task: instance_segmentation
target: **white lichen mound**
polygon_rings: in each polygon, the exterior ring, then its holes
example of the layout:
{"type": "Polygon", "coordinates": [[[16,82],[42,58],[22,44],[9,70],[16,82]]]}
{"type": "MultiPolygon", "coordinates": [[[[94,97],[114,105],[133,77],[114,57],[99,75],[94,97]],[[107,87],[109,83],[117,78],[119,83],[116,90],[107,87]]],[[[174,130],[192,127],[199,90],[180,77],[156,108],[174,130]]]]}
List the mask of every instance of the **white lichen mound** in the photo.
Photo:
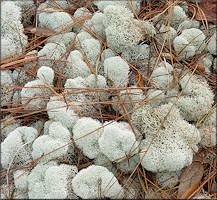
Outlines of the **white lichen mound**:
{"type": "Polygon", "coordinates": [[[212,67],[211,69],[211,67],[214,61],[214,60],[212,55],[207,55],[203,57],[199,64],[205,67],[205,73],[206,73],[210,74],[211,72],[212,67]]]}
{"type": "Polygon", "coordinates": [[[98,121],[91,118],[82,118],[77,121],[73,129],[73,138],[77,147],[81,149],[86,156],[91,159],[93,159],[97,157],[100,151],[99,147],[98,140],[102,134],[103,130],[98,128],[101,128],[101,123],[98,121]]]}
{"type": "Polygon", "coordinates": [[[135,154],[137,154],[139,150],[139,147],[138,149],[139,144],[134,133],[130,130],[122,125],[121,123],[113,122],[114,123],[110,124],[105,123],[105,125],[102,136],[98,139],[100,149],[102,153],[106,155],[109,159],[110,160],[121,164],[120,166],[121,170],[126,171],[130,171],[134,169],[139,161],[139,156],[135,154]]]}
{"type": "Polygon", "coordinates": [[[9,116],[7,116],[1,120],[1,142],[6,138],[9,133],[13,131],[17,128],[19,127],[20,123],[20,121],[15,119],[16,118],[9,116]]]}
{"type": "Polygon", "coordinates": [[[217,72],[217,58],[214,58],[213,63],[213,71],[216,72],[217,72]]]}
{"type": "MultiPolygon", "coordinates": [[[[107,100],[109,94],[108,93],[106,90],[108,88],[106,80],[104,76],[92,74],[85,78],[84,83],[87,88],[93,88],[93,90],[89,92],[86,93],[86,95],[90,101],[95,102],[103,101],[107,100]]],[[[98,106],[100,104],[97,104],[94,106],[98,106]]]]}
{"type": "Polygon", "coordinates": [[[53,83],[54,75],[54,71],[49,67],[43,66],[39,68],[37,74],[38,78],[46,85],[52,85],[53,83]]]}
{"type": "Polygon", "coordinates": [[[166,103],[166,102],[165,98],[164,100],[165,94],[162,90],[149,89],[147,93],[147,96],[148,104],[154,107],[156,107],[162,105],[162,104],[166,103]]]}
{"type": "MultiPolygon", "coordinates": [[[[103,23],[104,15],[102,12],[96,12],[92,14],[92,17],[81,21],[81,23],[84,25],[79,27],[81,28],[77,29],[79,25],[77,24],[75,25],[73,30],[76,32],[79,30],[79,33],[77,34],[84,32],[86,33],[89,32],[96,38],[102,40],[106,39],[105,38],[105,28],[103,23]]],[[[91,13],[85,8],[79,8],[78,11],[83,11],[85,16],[84,17],[88,16],[86,15],[91,15],[91,13]]],[[[75,12],[76,16],[78,15],[77,11],[75,12]]]]}
{"type": "Polygon", "coordinates": [[[49,161],[53,159],[60,159],[65,155],[66,155],[69,150],[71,150],[71,155],[74,154],[74,149],[69,147],[73,146],[70,144],[71,138],[72,136],[68,129],[65,127],[59,122],[53,122],[49,127],[49,134],[47,135],[43,135],[37,138],[34,142],[32,146],[33,150],[32,151],[32,157],[35,159],[39,158],[42,156],[44,156],[40,159],[41,163],[43,161],[49,161]]]}
{"type": "Polygon", "coordinates": [[[178,29],[177,27],[177,31],[182,31],[186,29],[194,28],[199,29],[200,25],[200,22],[196,20],[188,19],[179,24],[178,29]]]}
{"type": "Polygon", "coordinates": [[[9,133],[5,140],[1,143],[1,161],[2,167],[6,169],[9,167],[14,168],[22,165],[26,163],[31,161],[32,158],[31,153],[32,149],[31,144],[31,142],[33,142],[37,135],[37,130],[33,128],[24,126],[22,126],[17,128],[13,131],[9,133]]]}
{"type": "MultiPolygon", "coordinates": [[[[159,172],[167,170],[168,171],[175,171],[180,170],[186,166],[190,165],[192,162],[193,153],[191,149],[186,147],[186,143],[182,141],[180,137],[178,137],[175,139],[171,139],[167,137],[167,138],[160,136],[160,134],[163,134],[163,131],[159,131],[159,136],[154,140],[149,149],[148,148],[151,142],[152,142],[152,138],[146,138],[139,148],[143,149],[140,151],[143,152],[147,151],[147,153],[142,153],[139,159],[143,159],[141,163],[144,168],[150,171],[155,172],[159,171],[159,172]],[[180,138],[180,141],[176,141],[179,140],[180,138]]],[[[165,131],[170,131],[166,129],[165,131]]]]}
{"type": "Polygon", "coordinates": [[[113,52],[115,51],[111,51],[113,50],[106,48],[108,49],[103,50],[102,54],[101,55],[101,62],[104,62],[104,60],[111,57],[115,57],[117,55],[113,52]]]}
{"type": "Polygon", "coordinates": [[[129,62],[135,64],[139,66],[142,66],[148,63],[149,58],[150,50],[149,46],[146,44],[141,44],[143,45],[138,45],[134,47],[129,48],[123,51],[122,56],[129,62]]]}
{"type": "Polygon", "coordinates": [[[40,4],[38,8],[38,11],[39,13],[43,11],[47,11],[45,10],[50,9],[54,10],[62,8],[67,11],[70,7],[71,8],[73,9],[74,7],[75,6],[68,1],[64,0],[54,0],[56,1],[49,0],[45,1],[47,2],[41,3],[40,4]]]}
{"type": "MultiPolygon", "coordinates": [[[[100,39],[104,40],[105,36],[105,28],[103,23],[104,15],[104,14],[100,12],[95,12],[97,13],[94,13],[91,19],[87,20],[85,24],[87,27],[87,28],[91,30],[95,36],[100,38],[100,39]]],[[[82,30],[83,32],[83,29],[82,30]]]]}
{"type": "Polygon", "coordinates": [[[190,58],[197,54],[201,53],[205,46],[205,41],[204,43],[205,37],[204,33],[200,30],[195,28],[190,28],[192,29],[187,29],[183,31],[182,31],[181,35],[177,36],[173,41],[173,45],[176,52],[180,57],[186,58],[190,58]]]}
{"type": "Polygon", "coordinates": [[[19,193],[16,197],[16,198],[23,199],[28,199],[28,179],[29,171],[26,171],[23,169],[19,170],[17,170],[13,172],[14,180],[14,184],[16,188],[19,192],[17,193],[19,193]]]}
{"type": "Polygon", "coordinates": [[[16,3],[14,4],[20,7],[21,9],[21,13],[22,17],[21,19],[23,24],[30,24],[32,23],[31,20],[32,15],[34,12],[36,8],[36,5],[33,0],[26,1],[18,0],[18,1],[16,0],[12,2],[16,3]]]}
{"type": "MultiPolygon", "coordinates": [[[[104,62],[104,72],[106,77],[112,81],[115,85],[115,87],[126,87],[127,85],[128,80],[128,76],[130,68],[126,61],[124,61],[121,57],[117,56],[109,58],[107,58],[104,62]]],[[[109,80],[108,81],[109,85],[113,85],[109,80]]]]}
{"type": "Polygon", "coordinates": [[[30,9],[30,11],[33,7],[34,9],[34,1],[33,0],[27,1],[23,1],[19,0],[17,1],[17,0],[12,2],[16,3],[14,4],[20,7],[22,11],[24,11],[30,9]]]}
{"type": "Polygon", "coordinates": [[[216,37],[216,33],[212,35],[208,42],[207,49],[211,54],[216,55],[217,53],[215,52],[217,52],[216,37]]]}
{"type": "MultiPolygon", "coordinates": [[[[168,112],[168,105],[166,106],[167,110],[166,108],[165,110],[165,106],[158,107],[156,108],[149,105],[144,105],[144,106],[135,110],[132,116],[132,121],[136,127],[140,130],[142,134],[146,136],[150,134],[155,134],[155,132],[156,132],[167,113],[168,112]]],[[[169,116],[168,116],[166,121],[164,122],[163,126],[170,126],[174,124],[175,122],[176,121],[181,119],[180,115],[179,117],[179,112],[177,109],[173,109],[169,116]]]]}
{"type": "Polygon", "coordinates": [[[57,43],[47,43],[38,53],[39,58],[38,65],[41,66],[48,66],[52,68],[59,73],[63,72],[62,71],[62,68],[65,60],[65,56],[64,55],[66,51],[66,48],[64,44],[60,43],[56,44],[57,43]]]}
{"type": "Polygon", "coordinates": [[[87,87],[92,88],[98,88],[96,87],[101,88],[105,88],[107,87],[106,80],[102,75],[97,75],[97,77],[93,74],[90,75],[86,78],[84,83],[87,87]]]}
{"type": "Polygon", "coordinates": [[[48,43],[60,43],[64,44],[66,48],[71,47],[69,46],[74,46],[76,35],[74,32],[68,32],[64,33],[58,34],[54,36],[47,40],[48,43]]]}
{"type": "Polygon", "coordinates": [[[44,27],[49,29],[55,32],[59,32],[63,31],[66,32],[70,32],[72,27],[72,25],[71,25],[73,21],[71,17],[68,13],[64,12],[43,12],[39,14],[39,25],[40,27],[44,27]]]}
{"type": "Polygon", "coordinates": [[[41,108],[46,106],[45,104],[48,100],[48,96],[51,92],[51,88],[50,90],[49,87],[52,87],[53,83],[54,76],[54,72],[51,68],[44,66],[43,66],[38,70],[37,74],[38,78],[35,80],[29,82],[22,88],[21,92],[22,104],[28,105],[25,107],[28,108],[41,108]]]}
{"type": "Polygon", "coordinates": [[[2,87],[1,88],[1,103],[4,104],[9,103],[11,101],[13,94],[13,88],[6,87],[9,86],[13,86],[14,84],[14,83],[11,71],[9,70],[4,70],[6,71],[1,71],[1,86],[4,86],[2,87]]]}
{"type": "Polygon", "coordinates": [[[73,107],[73,106],[67,105],[62,97],[62,99],[61,99],[57,97],[51,97],[49,102],[47,104],[47,113],[50,119],[54,120],[55,121],[60,122],[71,131],[76,122],[79,118],[78,115],[73,107]]]}
{"type": "Polygon", "coordinates": [[[63,73],[64,76],[69,79],[79,77],[79,76],[83,78],[87,77],[91,72],[90,69],[85,61],[84,56],[80,51],[76,50],[73,50],[69,55],[67,59],[67,63],[63,73]]]}
{"type": "Polygon", "coordinates": [[[76,45],[77,49],[81,49],[83,47],[81,45],[84,40],[89,39],[94,39],[92,35],[89,33],[85,31],[81,31],[83,32],[79,32],[76,36],[75,43],[76,43],[75,47],[76,45]]]}
{"type": "Polygon", "coordinates": [[[110,1],[104,0],[97,0],[93,2],[95,3],[94,4],[98,7],[99,10],[105,11],[104,10],[107,6],[112,5],[116,6],[118,5],[122,6],[127,7],[127,8],[132,10],[133,9],[136,13],[138,16],[140,9],[140,0],[138,1],[134,1],[130,2],[126,1],[120,1],[114,0],[110,1]]]}
{"type": "Polygon", "coordinates": [[[101,51],[101,46],[99,40],[93,39],[87,39],[83,41],[81,45],[82,46],[82,50],[85,57],[91,66],[92,68],[96,68],[94,66],[96,65],[97,59],[98,57],[99,59],[99,55],[101,51]]]}
{"type": "Polygon", "coordinates": [[[165,62],[161,62],[156,68],[153,72],[152,75],[152,84],[157,88],[161,90],[164,90],[168,88],[173,80],[173,73],[172,75],[173,67],[169,63],[165,62]]]}
{"type": "Polygon", "coordinates": [[[172,27],[168,27],[163,24],[159,27],[159,29],[155,37],[159,39],[159,40],[162,45],[165,40],[165,44],[169,46],[170,42],[171,44],[174,38],[175,38],[177,34],[176,30],[172,27]]]}
{"type": "Polygon", "coordinates": [[[90,19],[86,16],[88,16],[89,15],[91,19],[91,13],[88,9],[84,7],[81,7],[77,9],[74,13],[73,17],[75,18],[74,21],[81,19],[85,17],[86,18],[86,17],[88,18],[86,19],[82,20],[81,23],[81,24],[77,22],[73,27],[73,31],[76,33],[80,32],[83,28],[85,31],[83,24],[84,24],[90,19]]]}
{"type": "Polygon", "coordinates": [[[87,168],[83,169],[76,175],[72,181],[72,186],[75,193],[77,195],[82,198],[86,199],[90,198],[90,199],[102,197],[100,198],[111,198],[113,199],[118,198],[122,198],[123,196],[123,190],[117,179],[112,172],[110,172],[107,168],[100,166],[92,165],[87,168]]]}
{"type": "Polygon", "coordinates": [[[14,2],[10,1],[4,1],[2,2],[1,3],[1,9],[2,7],[1,14],[1,58],[2,60],[6,58],[11,58],[11,54],[13,58],[14,57],[21,55],[27,44],[27,36],[23,34],[24,29],[22,24],[21,21],[21,11],[20,7],[16,6],[14,2]]]}
{"type": "Polygon", "coordinates": [[[170,171],[174,171],[181,170],[182,168],[191,164],[193,155],[193,150],[197,152],[198,148],[197,145],[200,140],[200,135],[198,130],[194,126],[190,124],[182,118],[178,109],[174,107],[170,113],[166,118],[166,116],[170,109],[173,104],[166,104],[155,108],[148,105],[143,106],[135,111],[132,116],[132,121],[134,124],[141,132],[145,138],[140,146],[141,150],[140,158],[142,159],[141,165],[148,170],[155,172],[170,171]],[[160,126],[164,120],[163,124],[160,128],[160,126]],[[158,129],[160,131],[157,133],[158,129]],[[150,142],[151,144],[149,149],[150,142]]]}
{"type": "Polygon", "coordinates": [[[200,131],[201,137],[201,141],[200,143],[206,147],[211,147],[216,145],[217,144],[216,135],[216,108],[212,110],[210,114],[209,112],[208,114],[199,125],[198,128],[200,131]]]}
{"type": "Polygon", "coordinates": [[[101,53],[99,65],[97,70],[96,71],[101,74],[104,75],[104,61],[108,58],[115,57],[116,55],[113,50],[106,48],[108,49],[103,50],[103,52],[101,53]]]}
{"type": "Polygon", "coordinates": [[[93,112],[95,110],[93,106],[89,103],[93,101],[87,97],[89,96],[85,95],[89,93],[86,90],[85,92],[85,88],[89,88],[84,84],[85,80],[85,79],[81,77],[75,77],[77,78],[67,80],[65,85],[64,94],[67,101],[77,111],[76,113],[80,114],[84,112],[84,114],[93,112]]]}
{"type": "MultiPolygon", "coordinates": [[[[191,73],[184,74],[184,77],[179,81],[179,85],[181,89],[185,89],[184,90],[182,94],[176,104],[176,105],[180,110],[181,115],[187,120],[190,121],[197,121],[199,117],[203,117],[211,108],[214,101],[214,95],[207,82],[203,80],[199,77],[194,76],[190,77],[191,73]]],[[[177,97],[172,98],[168,99],[171,103],[175,101],[177,97]]],[[[177,90],[175,94],[176,95],[178,96],[177,92],[177,90]]]]}
{"type": "Polygon", "coordinates": [[[77,167],[75,166],[68,165],[62,164],[58,166],[56,162],[54,161],[50,161],[52,162],[45,163],[41,163],[37,164],[28,177],[29,192],[28,193],[30,199],[64,199],[73,198],[77,197],[73,194],[73,190],[71,188],[71,183],[72,179],[77,173],[77,167]]]}
{"type": "Polygon", "coordinates": [[[120,53],[125,49],[135,46],[141,41],[144,39],[146,35],[144,34],[146,26],[143,27],[142,23],[135,19],[134,18],[133,14],[130,9],[126,8],[125,6],[115,5],[108,5],[104,10],[104,21],[103,21],[105,28],[106,38],[108,46],[118,53],[120,53]]]}
{"type": "MultiPolygon", "coordinates": [[[[188,17],[187,16],[185,12],[182,7],[178,6],[174,6],[173,8],[172,6],[171,12],[169,18],[170,16],[170,25],[175,29],[177,29],[182,22],[186,20],[187,20],[188,17]]],[[[169,15],[165,16],[168,17],[168,16],[169,15]]]]}
{"type": "Polygon", "coordinates": [[[2,35],[1,42],[1,55],[2,59],[13,58],[11,57],[16,57],[22,54],[27,44],[27,39],[25,35],[23,33],[23,37],[14,36],[13,34],[6,34],[6,36],[2,35]]]}

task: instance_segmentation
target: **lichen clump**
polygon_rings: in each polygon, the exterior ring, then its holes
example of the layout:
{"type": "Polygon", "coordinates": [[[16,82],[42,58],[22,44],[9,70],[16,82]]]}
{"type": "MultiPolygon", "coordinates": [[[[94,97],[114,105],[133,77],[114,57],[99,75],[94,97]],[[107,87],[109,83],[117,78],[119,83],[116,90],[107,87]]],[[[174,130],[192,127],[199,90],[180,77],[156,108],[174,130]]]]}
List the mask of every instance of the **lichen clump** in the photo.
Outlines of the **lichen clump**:
{"type": "MultiPolygon", "coordinates": [[[[111,1],[103,0],[89,1],[47,0],[43,2],[30,0],[31,1],[1,1],[2,11],[1,23],[2,41],[1,47],[2,65],[1,79],[2,87],[1,97],[2,105],[1,149],[2,183],[2,198],[21,199],[99,199],[104,198],[119,199],[174,198],[178,191],[183,169],[193,163],[196,154],[202,157],[207,153],[207,159],[201,161],[205,174],[201,180],[206,181],[206,172],[212,173],[214,162],[213,152],[216,145],[215,73],[216,69],[216,37],[215,26],[208,21],[204,22],[194,19],[188,9],[188,5],[192,7],[193,3],[178,1],[174,4],[164,1],[151,1],[146,5],[145,1],[111,1]],[[153,17],[155,11],[160,12],[153,17]]],[[[212,193],[214,182],[211,176],[208,189],[212,193]]],[[[205,184],[203,191],[208,190],[205,184]]]]}

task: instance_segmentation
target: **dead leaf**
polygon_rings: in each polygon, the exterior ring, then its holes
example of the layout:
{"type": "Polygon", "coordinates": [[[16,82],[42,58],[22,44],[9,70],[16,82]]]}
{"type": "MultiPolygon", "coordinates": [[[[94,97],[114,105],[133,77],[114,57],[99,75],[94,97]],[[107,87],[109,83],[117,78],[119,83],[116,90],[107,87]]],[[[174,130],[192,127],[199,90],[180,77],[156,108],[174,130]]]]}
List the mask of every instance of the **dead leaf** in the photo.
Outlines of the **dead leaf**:
{"type": "MultiPolygon", "coordinates": [[[[137,83],[138,86],[141,87],[145,87],[144,82],[145,84],[145,82],[141,75],[137,72],[137,75],[135,75],[135,79],[137,83]]],[[[146,92],[147,92],[147,89],[140,88],[143,90],[146,92]]]]}
{"type": "Polygon", "coordinates": [[[211,23],[216,24],[216,16],[217,18],[216,9],[216,0],[212,0],[206,1],[208,0],[204,0],[202,1],[198,4],[199,8],[196,7],[195,9],[191,6],[188,7],[188,10],[194,14],[194,13],[196,9],[195,19],[200,20],[198,21],[206,20],[211,23]]]}
{"type": "Polygon", "coordinates": [[[205,72],[205,67],[203,65],[197,64],[198,65],[194,65],[193,68],[193,70],[196,66],[196,70],[203,72],[205,72]]]}
{"type": "Polygon", "coordinates": [[[141,76],[142,75],[138,76],[140,75],[136,75],[135,78],[136,81],[140,87],[144,87],[144,81],[141,76]]]}
{"type": "Polygon", "coordinates": [[[27,26],[24,30],[25,33],[32,33],[36,35],[37,36],[49,37],[50,36],[54,34],[55,33],[51,30],[47,28],[40,27],[36,27],[30,26],[28,28],[27,26]]]}
{"type": "Polygon", "coordinates": [[[187,199],[198,187],[201,181],[203,174],[204,170],[203,165],[199,162],[193,162],[192,164],[185,168],[181,176],[180,183],[178,191],[178,195],[180,198],[181,199],[187,199]]]}
{"type": "Polygon", "coordinates": [[[201,61],[201,57],[204,55],[203,54],[197,55],[192,59],[192,60],[190,64],[187,66],[193,71],[196,66],[196,70],[200,71],[201,72],[205,72],[205,67],[204,66],[199,64],[201,61]]]}

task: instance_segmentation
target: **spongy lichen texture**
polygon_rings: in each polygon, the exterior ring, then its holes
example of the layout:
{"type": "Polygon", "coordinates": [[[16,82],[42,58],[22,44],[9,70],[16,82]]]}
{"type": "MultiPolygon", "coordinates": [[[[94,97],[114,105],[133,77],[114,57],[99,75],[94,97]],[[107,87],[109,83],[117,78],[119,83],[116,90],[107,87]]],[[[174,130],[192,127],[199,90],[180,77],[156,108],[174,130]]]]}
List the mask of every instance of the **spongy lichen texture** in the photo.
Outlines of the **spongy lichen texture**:
{"type": "Polygon", "coordinates": [[[18,127],[19,127],[20,123],[20,121],[15,119],[15,118],[10,116],[6,116],[6,117],[2,119],[1,126],[1,142],[3,142],[3,141],[7,136],[7,135],[18,127]]]}
{"type": "Polygon", "coordinates": [[[12,55],[18,56],[22,54],[24,49],[26,48],[27,42],[27,36],[23,34],[24,28],[23,29],[23,24],[21,22],[21,10],[14,2],[10,1],[3,1],[5,2],[1,2],[1,9],[2,7],[1,14],[1,58],[3,59],[7,58],[11,58],[11,54],[12,55]]]}
{"type": "Polygon", "coordinates": [[[155,108],[149,105],[145,105],[134,112],[132,116],[132,121],[134,124],[141,132],[145,138],[140,146],[141,150],[140,158],[143,159],[141,163],[146,169],[155,172],[160,171],[175,171],[180,170],[184,167],[190,165],[192,161],[193,153],[192,149],[197,152],[198,148],[197,145],[200,140],[199,132],[194,126],[190,124],[182,118],[178,109],[174,107],[170,112],[171,104],[166,104],[155,108]],[[149,149],[150,143],[152,143],[150,147],[149,149]],[[149,150],[146,152],[147,148],[149,150]],[[169,115],[167,115],[169,111],[169,115]]]}
{"type": "Polygon", "coordinates": [[[72,198],[76,198],[76,195],[73,195],[73,191],[71,187],[71,183],[72,179],[77,173],[78,171],[76,166],[63,164],[59,165],[55,161],[52,161],[48,162],[44,162],[37,164],[31,172],[28,178],[29,191],[28,192],[29,198],[34,199],[50,199],[52,198],[57,199],[64,198],[62,199],[72,198]]]}
{"type": "Polygon", "coordinates": [[[22,104],[26,104],[30,106],[28,107],[35,108],[39,108],[47,106],[44,103],[48,101],[46,96],[48,96],[51,92],[51,90],[47,87],[51,87],[53,85],[54,73],[54,71],[49,67],[43,66],[41,67],[40,67],[37,73],[38,78],[25,84],[25,88],[24,86],[21,91],[22,104]],[[33,98],[36,97],[38,98],[33,98]]]}
{"type": "Polygon", "coordinates": [[[85,84],[85,79],[79,76],[73,79],[67,79],[65,86],[64,93],[65,97],[68,102],[74,109],[79,115],[84,112],[85,113],[91,113],[95,111],[94,105],[89,103],[92,102],[92,98],[89,96],[90,92],[86,91],[85,88],[89,89],[88,88],[89,86],[85,84]]]}
{"type": "Polygon", "coordinates": [[[67,32],[65,33],[61,33],[56,35],[52,37],[47,40],[48,43],[54,43],[58,42],[59,43],[63,43],[67,49],[70,45],[72,45],[74,40],[75,43],[75,39],[76,35],[74,32],[67,32]]]}
{"type": "Polygon", "coordinates": [[[1,89],[1,103],[4,104],[11,101],[11,99],[13,95],[13,89],[12,89],[8,87],[4,87],[5,86],[12,86],[14,85],[13,81],[14,82],[11,71],[9,70],[4,70],[6,71],[1,71],[1,85],[3,86],[1,89]]]}
{"type": "Polygon", "coordinates": [[[146,65],[148,62],[149,57],[150,53],[150,50],[149,45],[145,44],[141,44],[143,45],[136,45],[138,46],[128,48],[123,51],[122,56],[129,62],[137,65],[140,66],[146,65]]]}
{"type": "Polygon", "coordinates": [[[55,121],[60,122],[65,126],[71,131],[76,122],[79,118],[77,113],[76,112],[73,108],[74,107],[67,107],[67,105],[63,99],[56,97],[51,97],[49,102],[47,103],[47,107],[46,107],[49,118],[55,121]]]}
{"type": "Polygon", "coordinates": [[[98,141],[99,143],[99,147],[102,153],[106,155],[109,159],[110,160],[121,164],[120,166],[121,170],[126,171],[130,171],[134,169],[139,161],[138,155],[135,155],[138,153],[139,149],[139,144],[137,140],[135,135],[132,130],[128,129],[128,127],[121,123],[113,122],[114,123],[110,124],[105,123],[105,125],[102,136],[100,137],[98,141]],[[127,160],[126,162],[126,158],[128,158],[127,160]]]}
{"type": "Polygon", "coordinates": [[[91,72],[90,69],[84,59],[84,56],[81,52],[77,50],[73,50],[69,55],[67,59],[67,62],[65,68],[63,72],[63,74],[66,78],[71,79],[69,78],[83,77],[83,78],[88,76],[91,72]]]}
{"type": "Polygon", "coordinates": [[[195,55],[201,53],[205,46],[205,41],[204,43],[205,37],[205,36],[201,30],[195,28],[191,28],[183,31],[182,31],[181,35],[177,36],[173,41],[173,45],[175,50],[180,57],[187,58],[193,57],[195,55]]]}
{"type": "Polygon", "coordinates": [[[110,1],[104,0],[96,0],[98,1],[94,1],[94,3],[98,8],[100,10],[104,11],[104,10],[107,6],[112,5],[116,6],[118,5],[127,7],[128,9],[132,9],[136,12],[137,16],[140,10],[140,0],[138,1],[134,1],[130,2],[126,1],[120,1],[114,0],[110,1]]]}
{"type": "Polygon", "coordinates": [[[38,53],[39,58],[38,65],[41,66],[48,66],[54,69],[58,72],[61,73],[63,65],[63,61],[65,61],[65,56],[66,48],[64,44],[62,43],[57,43],[59,44],[53,43],[47,43],[38,53]]]}
{"type": "Polygon", "coordinates": [[[77,121],[73,129],[73,138],[77,147],[81,149],[85,155],[91,159],[93,159],[97,157],[100,151],[99,147],[98,140],[102,134],[102,129],[98,129],[101,128],[101,123],[97,120],[95,120],[91,118],[82,118],[77,121]]]}
{"type": "Polygon", "coordinates": [[[41,27],[45,27],[49,29],[54,31],[55,32],[59,32],[61,31],[68,32],[70,31],[72,27],[69,25],[72,23],[72,19],[70,15],[68,13],[64,12],[43,12],[39,14],[39,26],[41,27]]]}
{"type": "Polygon", "coordinates": [[[96,64],[97,60],[98,57],[99,59],[99,55],[101,51],[101,46],[99,40],[95,39],[87,39],[83,41],[81,45],[82,47],[83,53],[85,57],[88,61],[93,68],[96,64]]]}
{"type": "Polygon", "coordinates": [[[75,176],[75,177],[72,181],[72,186],[75,193],[80,197],[85,199],[92,198],[98,198],[99,192],[103,197],[114,198],[121,198],[123,194],[123,190],[117,179],[112,172],[110,172],[107,168],[100,166],[92,165],[82,170],[75,176]],[[99,186],[100,183],[100,188],[99,186]]]}
{"type": "MultiPolygon", "coordinates": [[[[124,61],[121,57],[117,56],[113,57],[111,57],[106,59],[104,62],[104,70],[105,76],[109,79],[114,82],[115,87],[126,87],[127,85],[129,70],[130,68],[126,61],[124,61]]],[[[112,85],[112,83],[109,84],[112,85]]]]}
{"type": "MultiPolygon", "coordinates": [[[[78,19],[82,19],[80,18],[85,17],[89,15],[91,16],[91,13],[88,9],[84,7],[81,7],[77,9],[74,14],[73,17],[78,20],[78,19]]],[[[73,27],[73,31],[76,33],[80,32],[84,27],[81,25],[82,24],[86,24],[84,23],[88,21],[88,17],[87,19],[83,20],[81,23],[81,24],[78,23],[76,23],[73,27]]]]}
{"type": "Polygon", "coordinates": [[[44,157],[40,159],[41,163],[43,161],[49,161],[53,159],[61,159],[61,157],[65,155],[69,150],[73,150],[69,153],[73,154],[74,150],[69,148],[70,141],[71,135],[70,131],[59,122],[53,122],[49,127],[49,134],[47,135],[43,135],[37,138],[34,142],[32,146],[33,150],[32,152],[32,156],[35,160],[43,155],[45,155],[44,157]]]}
{"type": "Polygon", "coordinates": [[[216,145],[217,144],[216,135],[216,108],[212,109],[208,112],[208,116],[207,114],[203,119],[203,121],[199,124],[198,128],[200,132],[201,137],[201,141],[200,143],[206,147],[211,147],[216,145]]]}
{"type": "Polygon", "coordinates": [[[157,88],[161,90],[163,90],[167,89],[170,85],[173,79],[173,75],[172,73],[173,69],[172,65],[171,65],[167,62],[161,62],[154,70],[152,74],[152,78],[153,82],[152,84],[157,88]]]}
{"type": "Polygon", "coordinates": [[[24,169],[22,169],[14,171],[13,175],[14,177],[14,182],[16,189],[19,189],[19,193],[20,193],[17,197],[17,198],[28,199],[28,181],[29,171],[25,171],[24,169]]]}
{"type": "MultiPolygon", "coordinates": [[[[177,108],[179,108],[181,114],[186,120],[191,121],[197,121],[200,116],[204,116],[211,108],[214,101],[214,94],[210,88],[206,80],[203,80],[199,77],[193,76],[192,77],[190,73],[185,73],[179,83],[181,89],[184,89],[182,95],[178,100],[176,104],[177,108]]],[[[176,97],[168,99],[170,103],[175,101],[177,97],[176,97]]],[[[172,90],[168,92],[176,92],[172,95],[178,95],[176,90],[172,90]]]]}
{"type": "Polygon", "coordinates": [[[211,54],[216,55],[217,46],[216,48],[217,44],[216,46],[216,33],[212,35],[208,42],[207,49],[211,54]]]}
{"type": "Polygon", "coordinates": [[[105,27],[106,38],[108,46],[118,53],[130,47],[135,46],[142,40],[145,38],[145,34],[143,34],[143,28],[152,28],[150,27],[143,27],[142,23],[135,19],[131,10],[123,6],[116,5],[108,5],[104,10],[104,18],[103,22],[105,27]]]}
{"type": "Polygon", "coordinates": [[[170,21],[171,19],[170,23],[173,28],[177,29],[180,23],[181,23],[188,18],[185,12],[181,6],[176,6],[172,7],[171,11],[172,11],[169,17],[170,17],[170,21]]]}
{"type": "Polygon", "coordinates": [[[5,139],[1,144],[1,161],[2,167],[6,169],[10,166],[12,168],[20,166],[28,162],[32,159],[31,153],[32,149],[30,141],[31,142],[33,142],[37,135],[37,130],[31,127],[21,126],[20,126],[8,134],[8,135],[5,139]]]}
{"type": "MultiPolygon", "coordinates": [[[[150,15],[156,10],[144,9],[144,1],[95,0],[97,1],[47,0],[43,3],[35,0],[23,1],[3,1],[1,3],[1,42],[2,70],[1,74],[3,115],[1,135],[1,163],[3,170],[3,198],[6,198],[6,191],[14,199],[100,199],[104,198],[115,199],[134,199],[148,197],[144,192],[138,175],[140,166],[155,178],[154,182],[169,195],[170,189],[176,187],[179,183],[181,171],[192,163],[195,154],[204,153],[203,149],[208,150],[207,158],[212,158],[211,152],[216,145],[216,114],[213,74],[216,70],[216,41],[215,25],[195,19],[188,9],[189,3],[178,1],[173,4],[161,1],[159,5],[162,12],[154,16],[150,15]],[[43,33],[50,30],[49,35],[43,33]],[[197,64],[202,65],[196,68],[197,64]]],[[[166,198],[157,187],[150,187],[148,191],[151,197],[166,198]]]]}
{"type": "Polygon", "coordinates": [[[88,29],[92,32],[94,36],[103,40],[105,39],[105,28],[103,23],[104,15],[104,14],[100,12],[97,12],[92,15],[92,18],[85,20],[85,24],[84,22],[85,27],[87,27],[87,28],[83,28],[79,31],[82,32],[83,32],[87,30],[88,29]]]}

